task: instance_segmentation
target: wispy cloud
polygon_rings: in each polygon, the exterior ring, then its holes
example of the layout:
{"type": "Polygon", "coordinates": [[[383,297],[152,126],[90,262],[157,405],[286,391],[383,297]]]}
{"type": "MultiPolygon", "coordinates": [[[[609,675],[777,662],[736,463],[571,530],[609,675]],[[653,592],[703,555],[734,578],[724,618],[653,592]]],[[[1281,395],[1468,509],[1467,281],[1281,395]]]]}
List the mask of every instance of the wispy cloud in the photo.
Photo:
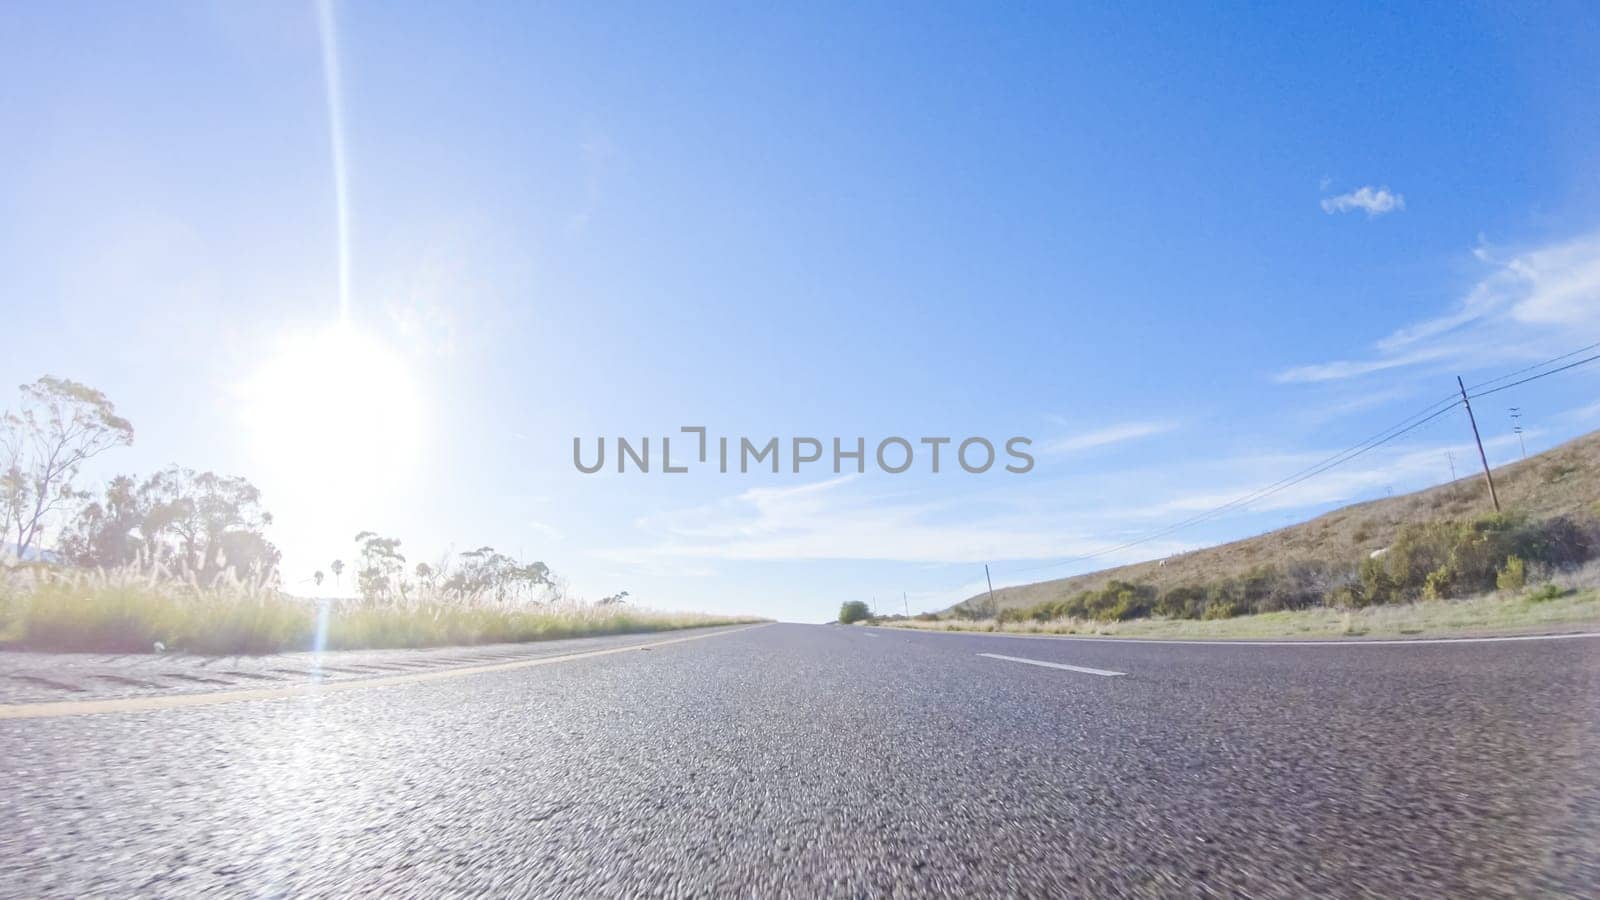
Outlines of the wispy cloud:
{"type": "MultiPolygon", "coordinates": [[[[1459,475],[1469,475],[1477,453],[1473,442],[1463,441],[1414,443],[1343,465],[1240,506],[1239,514],[1306,510],[1369,499],[1386,489],[1402,494],[1447,481],[1450,470],[1449,454],[1453,454],[1459,475]]],[[[1262,488],[1263,472],[1286,476],[1331,456],[1331,452],[1308,452],[1268,457],[1254,456],[1218,462],[1219,469],[1233,472],[1219,477],[1233,482],[1229,488],[1209,487],[1131,511],[1130,515],[1161,519],[1188,516],[1213,509],[1257,493],[1262,488]]],[[[1507,460],[1517,447],[1516,438],[1508,433],[1485,438],[1484,443],[1494,464],[1507,460]]]]}
{"type": "Polygon", "coordinates": [[[1491,269],[1448,312],[1395,330],[1374,344],[1372,354],[1364,358],[1337,360],[1291,368],[1276,375],[1279,382],[1308,382],[1338,380],[1422,364],[1451,362],[1479,364],[1538,359],[1600,332],[1600,231],[1507,256],[1481,246],[1472,254],[1491,269]]]}
{"type": "Polygon", "coordinates": [[[1443,348],[1432,348],[1415,352],[1361,360],[1340,360],[1291,368],[1278,374],[1276,380],[1284,383],[1325,381],[1346,379],[1388,370],[1441,360],[1453,355],[1450,350],[1443,348]]]}
{"type": "Polygon", "coordinates": [[[1366,212],[1369,218],[1405,209],[1405,200],[1403,195],[1393,192],[1387,187],[1364,186],[1350,192],[1322,199],[1321,206],[1325,213],[1334,214],[1360,210],[1366,212]]]}
{"type": "Polygon", "coordinates": [[[1172,431],[1177,427],[1175,423],[1163,421],[1133,421],[1113,425],[1069,436],[1041,442],[1038,447],[1039,452],[1046,454],[1064,454],[1128,442],[1172,431]]]}
{"type": "MultiPolygon", "coordinates": [[[[938,563],[1044,559],[1094,552],[1106,546],[1108,531],[1064,512],[1042,513],[1019,501],[1032,492],[933,502],[886,494],[857,479],[839,478],[794,488],[756,488],[711,504],[641,518],[637,524],[647,539],[640,545],[599,550],[596,555],[618,563],[665,559],[780,560],[868,560],[938,563]]],[[[1120,561],[1131,561],[1151,552],[1170,553],[1190,545],[1171,542],[1153,549],[1146,547],[1120,561]]]]}

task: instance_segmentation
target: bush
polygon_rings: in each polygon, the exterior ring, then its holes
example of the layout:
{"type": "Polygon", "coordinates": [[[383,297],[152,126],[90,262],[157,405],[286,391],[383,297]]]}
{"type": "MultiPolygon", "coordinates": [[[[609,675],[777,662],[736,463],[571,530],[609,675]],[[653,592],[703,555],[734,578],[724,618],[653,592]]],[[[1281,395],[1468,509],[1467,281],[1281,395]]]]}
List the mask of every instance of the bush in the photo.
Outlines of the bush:
{"type": "Polygon", "coordinates": [[[1496,589],[1516,589],[1524,582],[1528,561],[1555,568],[1567,567],[1593,558],[1600,549],[1600,531],[1594,522],[1579,522],[1564,516],[1533,523],[1518,514],[1495,514],[1468,521],[1446,520],[1402,526],[1389,553],[1378,559],[1363,560],[1359,573],[1364,603],[1374,604],[1455,597],[1496,589]]]}
{"type": "Polygon", "coordinates": [[[1552,583],[1547,583],[1528,595],[1527,602],[1534,603],[1544,602],[1558,598],[1566,593],[1563,589],[1552,583]]]}
{"type": "Polygon", "coordinates": [[[841,605],[838,620],[840,624],[851,624],[871,618],[873,614],[865,601],[847,601],[841,605]]]}
{"type": "Polygon", "coordinates": [[[1205,610],[1207,593],[1204,587],[1186,585],[1169,589],[1161,595],[1155,606],[1154,613],[1171,618],[1196,619],[1202,616],[1205,610]]]}
{"type": "Polygon", "coordinates": [[[1513,555],[1507,557],[1505,565],[1497,575],[1496,583],[1498,590],[1509,591],[1519,590],[1524,587],[1526,582],[1525,565],[1522,559],[1513,555]]]}

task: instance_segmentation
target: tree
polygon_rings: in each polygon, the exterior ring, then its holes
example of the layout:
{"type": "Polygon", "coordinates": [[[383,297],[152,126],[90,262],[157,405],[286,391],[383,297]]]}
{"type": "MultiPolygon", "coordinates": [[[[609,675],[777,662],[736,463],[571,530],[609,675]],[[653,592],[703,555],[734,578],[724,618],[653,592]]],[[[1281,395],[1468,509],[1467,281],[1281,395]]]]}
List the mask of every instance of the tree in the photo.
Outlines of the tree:
{"type": "Polygon", "coordinates": [[[325,577],[323,572],[320,570],[314,571],[313,578],[314,583],[319,589],[323,582],[325,577]]]}
{"type": "Polygon", "coordinates": [[[404,572],[405,556],[399,552],[401,540],[382,537],[371,531],[362,531],[353,538],[360,545],[361,567],[357,572],[358,586],[363,597],[370,601],[391,598],[398,594],[402,599],[405,593],[404,572]]]}
{"type": "Polygon", "coordinates": [[[628,591],[624,590],[616,594],[605,597],[600,600],[597,605],[603,606],[623,604],[629,595],[628,591]]]}
{"type": "Polygon", "coordinates": [[[444,581],[442,587],[461,601],[470,601],[488,598],[500,603],[531,599],[541,589],[553,586],[553,577],[549,568],[542,562],[533,562],[525,565],[491,547],[486,546],[459,554],[459,568],[444,581]]]}
{"type": "Polygon", "coordinates": [[[260,491],[245,478],[172,467],[151,477],[143,488],[150,495],[152,524],[167,537],[167,563],[209,582],[226,569],[241,577],[248,574],[269,575],[275,570],[281,554],[263,536],[264,529],[272,523],[272,515],[261,507],[260,491]]]}
{"type": "Polygon", "coordinates": [[[414,573],[419,585],[430,594],[434,593],[438,571],[432,566],[425,562],[420,562],[415,566],[414,573]]]}
{"type": "Polygon", "coordinates": [[[132,444],[133,432],[130,422],[116,415],[113,403],[100,391],[70,380],[45,375],[32,384],[20,386],[22,397],[19,409],[0,416],[0,540],[11,546],[20,560],[35,546],[51,516],[82,497],[72,485],[83,464],[111,448],[132,444]]]}
{"type": "Polygon", "coordinates": [[[141,561],[153,561],[151,549],[154,536],[145,531],[149,525],[147,504],[141,499],[138,482],[132,476],[120,475],[106,485],[103,497],[97,500],[91,499],[79,508],[74,518],[62,531],[58,547],[66,561],[78,566],[111,568],[141,561]]]}
{"type": "Polygon", "coordinates": [[[274,578],[281,554],[262,533],[273,517],[261,507],[259,490],[246,479],[174,467],[156,473],[138,484],[129,476],[119,476],[108,485],[103,498],[87,502],[63,531],[60,546],[64,556],[76,565],[109,568],[128,564],[159,565],[209,584],[225,572],[237,578],[274,578]]]}
{"type": "Polygon", "coordinates": [[[858,601],[848,601],[842,604],[838,619],[840,624],[850,624],[871,618],[872,614],[867,602],[856,600],[858,601]]]}
{"type": "Polygon", "coordinates": [[[333,573],[336,581],[336,590],[340,585],[340,578],[345,567],[344,561],[335,558],[330,565],[330,569],[333,573]]]}

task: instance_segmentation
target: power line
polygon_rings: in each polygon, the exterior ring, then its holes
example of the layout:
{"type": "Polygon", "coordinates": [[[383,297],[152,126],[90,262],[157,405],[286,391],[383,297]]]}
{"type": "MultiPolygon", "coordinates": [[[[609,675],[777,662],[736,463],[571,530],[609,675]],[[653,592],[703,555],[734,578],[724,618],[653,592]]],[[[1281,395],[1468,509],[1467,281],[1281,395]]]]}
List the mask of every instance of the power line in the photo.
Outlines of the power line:
{"type": "Polygon", "coordinates": [[[1579,354],[1600,348],[1600,342],[1596,342],[1561,355],[1474,385],[1468,388],[1469,393],[1497,382],[1533,371],[1579,354]]]}
{"type": "Polygon", "coordinates": [[[1600,353],[1575,362],[1495,388],[1470,395],[1472,399],[1491,395],[1514,387],[1593,362],[1600,359],[1600,353]]]}
{"type": "Polygon", "coordinates": [[[1461,401],[1453,395],[1449,395],[1414,414],[1358,443],[1260,489],[1136,539],[1088,554],[1063,558],[1048,564],[1015,570],[1019,572],[1037,571],[1093,559],[1136,546],[1204,521],[1284,490],[1366,453],[1450,411],[1461,401]]]}
{"type": "MultiPolygon", "coordinates": [[[[1135,539],[1091,553],[1062,558],[1047,564],[1017,569],[1018,573],[1040,571],[1091,560],[1138,546],[1216,517],[1285,490],[1350,461],[1398,438],[1440,417],[1463,403],[1462,397],[1452,394],[1363,441],[1261,489],[1135,539]]],[[[1598,342],[1478,384],[1466,391],[1468,400],[1492,394],[1599,360],[1598,354],[1478,393],[1472,391],[1600,347],[1598,342]]]]}

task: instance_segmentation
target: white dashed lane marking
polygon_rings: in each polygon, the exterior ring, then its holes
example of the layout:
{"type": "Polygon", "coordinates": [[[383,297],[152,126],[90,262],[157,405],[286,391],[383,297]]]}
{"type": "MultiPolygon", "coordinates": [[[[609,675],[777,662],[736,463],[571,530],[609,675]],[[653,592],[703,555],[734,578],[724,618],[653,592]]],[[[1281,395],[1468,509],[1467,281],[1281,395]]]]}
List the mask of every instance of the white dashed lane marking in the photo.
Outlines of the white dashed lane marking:
{"type": "Polygon", "coordinates": [[[1127,673],[1088,667],[1076,666],[1046,661],[988,653],[979,653],[978,656],[994,659],[1050,668],[1065,670],[1101,676],[1120,676],[1127,673]]]}

